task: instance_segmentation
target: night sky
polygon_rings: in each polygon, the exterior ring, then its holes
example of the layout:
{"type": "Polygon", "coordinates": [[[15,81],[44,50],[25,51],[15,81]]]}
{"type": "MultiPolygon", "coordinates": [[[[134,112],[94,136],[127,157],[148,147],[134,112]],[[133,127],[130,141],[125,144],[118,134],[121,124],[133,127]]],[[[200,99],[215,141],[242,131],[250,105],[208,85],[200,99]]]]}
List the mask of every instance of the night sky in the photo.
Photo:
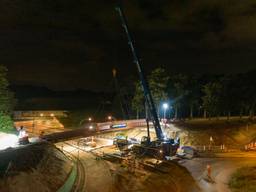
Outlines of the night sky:
{"type": "MultiPolygon", "coordinates": [[[[118,15],[115,10],[116,1],[104,0],[0,0],[0,63],[6,65],[9,70],[9,77],[11,84],[26,84],[46,87],[57,90],[87,89],[94,90],[100,90],[107,86],[111,78],[111,71],[114,66],[119,70],[119,79],[137,78],[136,69],[132,61],[132,57],[118,15]]],[[[148,72],[158,66],[163,66],[171,73],[179,72],[192,74],[213,73],[236,73],[248,71],[256,67],[255,53],[256,49],[256,1],[248,0],[239,1],[229,0],[135,0],[123,1],[126,15],[144,66],[148,72]]]]}

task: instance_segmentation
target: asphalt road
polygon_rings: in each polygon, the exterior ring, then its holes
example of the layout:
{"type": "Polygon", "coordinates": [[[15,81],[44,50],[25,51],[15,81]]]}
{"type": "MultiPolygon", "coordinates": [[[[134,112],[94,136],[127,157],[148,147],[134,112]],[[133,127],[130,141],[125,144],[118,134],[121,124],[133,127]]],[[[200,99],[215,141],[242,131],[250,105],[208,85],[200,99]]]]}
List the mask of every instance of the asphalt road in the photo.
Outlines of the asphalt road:
{"type": "Polygon", "coordinates": [[[251,155],[251,157],[233,157],[211,158],[196,158],[192,160],[183,160],[179,163],[188,169],[196,181],[203,192],[230,192],[228,185],[229,180],[233,172],[234,173],[240,167],[256,165],[256,160],[255,155],[251,155]],[[211,176],[214,182],[213,183],[209,182],[206,180],[207,176],[206,166],[211,165],[212,172],[211,176]]]}

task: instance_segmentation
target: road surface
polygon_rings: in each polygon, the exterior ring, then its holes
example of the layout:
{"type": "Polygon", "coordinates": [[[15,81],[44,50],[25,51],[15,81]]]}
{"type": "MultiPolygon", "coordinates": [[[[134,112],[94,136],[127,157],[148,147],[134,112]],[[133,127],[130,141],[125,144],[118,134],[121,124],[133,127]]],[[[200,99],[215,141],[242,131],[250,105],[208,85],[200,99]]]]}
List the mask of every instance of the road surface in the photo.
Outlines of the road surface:
{"type": "MultiPolygon", "coordinates": [[[[238,168],[246,166],[256,166],[256,158],[251,155],[253,157],[242,157],[240,158],[236,157],[214,158],[196,158],[192,160],[183,160],[179,163],[188,169],[196,181],[203,192],[230,192],[228,185],[229,180],[231,176],[238,168]],[[212,173],[211,176],[214,182],[215,183],[207,182],[206,180],[207,176],[206,167],[208,165],[210,165],[212,169],[212,173]]],[[[255,157],[255,152],[254,155],[255,157]]]]}

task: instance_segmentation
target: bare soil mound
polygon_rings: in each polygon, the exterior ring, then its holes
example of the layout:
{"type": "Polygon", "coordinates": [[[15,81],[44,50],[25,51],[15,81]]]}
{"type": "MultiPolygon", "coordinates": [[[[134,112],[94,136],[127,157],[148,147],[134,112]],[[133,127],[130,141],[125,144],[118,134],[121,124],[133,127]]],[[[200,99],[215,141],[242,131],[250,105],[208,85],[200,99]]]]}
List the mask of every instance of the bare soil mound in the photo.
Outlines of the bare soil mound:
{"type": "Polygon", "coordinates": [[[31,191],[44,192],[56,191],[63,183],[67,177],[72,167],[72,163],[60,150],[56,149],[53,145],[46,143],[40,143],[42,144],[37,144],[25,146],[20,148],[13,149],[11,148],[0,152],[0,192],[29,192],[31,191]]]}
{"type": "Polygon", "coordinates": [[[130,172],[126,169],[121,167],[115,172],[114,177],[115,191],[128,192],[138,191],[153,192],[159,191],[164,192],[199,192],[200,190],[193,178],[187,170],[187,169],[174,162],[162,162],[154,168],[138,170],[134,172],[130,172]]]}

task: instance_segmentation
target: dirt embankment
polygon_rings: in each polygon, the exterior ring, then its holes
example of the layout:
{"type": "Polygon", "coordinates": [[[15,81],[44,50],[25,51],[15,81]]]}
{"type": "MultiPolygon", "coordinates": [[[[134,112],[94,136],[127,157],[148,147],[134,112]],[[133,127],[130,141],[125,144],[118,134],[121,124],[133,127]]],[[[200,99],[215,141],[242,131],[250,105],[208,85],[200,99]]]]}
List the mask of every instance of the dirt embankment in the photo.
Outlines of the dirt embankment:
{"type": "MultiPolygon", "coordinates": [[[[209,145],[211,136],[213,139],[213,145],[218,145],[234,146],[241,147],[249,143],[254,139],[256,139],[256,120],[254,121],[246,119],[230,119],[229,121],[222,119],[216,120],[218,119],[207,120],[209,119],[196,119],[192,120],[180,121],[172,123],[165,128],[164,129],[166,136],[171,138],[177,136],[181,137],[181,145],[194,145],[192,146],[200,145],[209,145]]],[[[139,129],[124,130],[117,131],[117,132],[102,134],[109,138],[114,138],[117,134],[122,134],[131,138],[135,138],[139,140],[144,136],[148,135],[147,134],[146,128],[137,128],[139,129]]],[[[155,132],[152,126],[150,130],[150,135],[153,140],[156,137],[155,132]]]]}
{"type": "Polygon", "coordinates": [[[129,171],[129,167],[120,166],[116,165],[116,170],[113,174],[114,180],[114,187],[115,185],[114,191],[128,192],[133,191],[140,191],[153,192],[157,191],[166,192],[172,191],[173,192],[197,192],[201,191],[190,174],[187,169],[181,166],[174,162],[164,162],[159,164],[153,168],[147,169],[149,168],[141,168],[133,171],[129,171]]]}
{"type": "Polygon", "coordinates": [[[179,129],[183,136],[182,141],[184,145],[208,145],[210,141],[210,137],[212,137],[215,145],[223,145],[221,144],[236,146],[242,146],[248,143],[252,140],[256,138],[256,121],[247,120],[245,119],[240,120],[238,119],[232,120],[226,121],[228,120],[219,120],[213,119],[215,120],[191,120],[180,122],[174,122],[173,126],[179,129]]]}
{"type": "Polygon", "coordinates": [[[56,191],[63,184],[71,170],[72,166],[72,162],[60,151],[53,146],[49,144],[45,143],[46,144],[40,144],[32,145],[16,149],[9,149],[5,151],[0,152],[0,192],[26,192],[35,191],[39,192],[43,191],[45,192],[56,191]]]}

